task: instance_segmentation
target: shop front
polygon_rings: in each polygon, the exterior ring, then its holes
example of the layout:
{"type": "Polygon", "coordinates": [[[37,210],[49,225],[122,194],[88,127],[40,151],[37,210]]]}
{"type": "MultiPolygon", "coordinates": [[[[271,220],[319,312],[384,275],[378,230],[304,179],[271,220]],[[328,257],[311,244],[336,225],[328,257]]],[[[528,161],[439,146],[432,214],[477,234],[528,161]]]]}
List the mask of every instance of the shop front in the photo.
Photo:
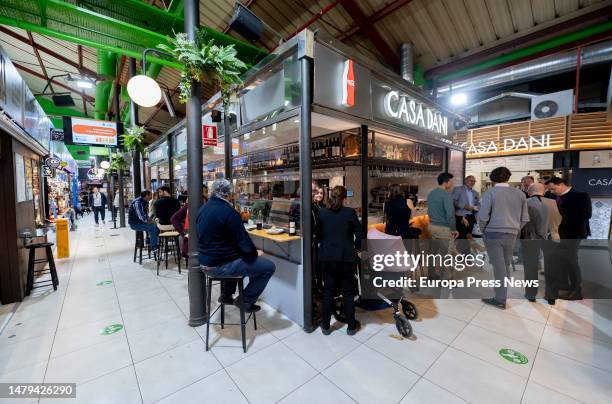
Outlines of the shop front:
{"type": "Polygon", "coordinates": [[[172,176],[170,161],[168,140],[164,139],[163,141],[155,145],[149,150],[148,157],[148,170],[150,170],[151,190],[154,191],[163,186],[171,186],[171,174],[172,176]]]}
{"type": "MultiPolygon", "coordinates": [[[[391,184],[398,184],[417,203],[419,216],[426,212],[425,201],[430,190],[436,186],[436,176],[447,169],[459,178],[464,176],[464,151],[453,144],[449,124],[456,116],[430,100],[394,73],[381,70],[331,38],[317,37],[306,31],[279,47],[268,60],[252,69],[233,98],[230,110],[232,147],[230,152],[220,145],[204,154],[205,178],[210,181],[224,169],[222,151],[231,155],[232,179],[235,185],[235,202],[257,247],[275,262],[277,270],[261,298],[306,329],[312,328],[312,255],[311,184],[316,184],[327,193],[336,185],[346,186],[348,193],[347,205],[356,209],[365,234],[370,226],[380,225],[383,221],[382,206],[391,184]]],[[[207,108],[219,108],[214,99],[207,103],[207,108]]]]}
{"type": "MultiPolygon", "coordinates": [[[[51,123],[31,92],[27,87],[4,51],[0,47],[0,188],[2,192],[0,196],[0,222],[3,226],[0,235],[0,303],[4,304],[23,300],[27,270],[27,253],[22,235],[27,234],[36,236],[38,228],[44,226],[44,204],[41,180],[41,172],[44,160],[49,154],[49,148],[51,123]]],[[[41,236],[44,240],[43,231],[38,231],[41,236]]]]}
{"type": "Polygon", "coordinates": [[[608,121],[606,112],[576,114],[479,128],[455,134],[455,143],[465,148],[467,154],[466,174],[475,176],[477,182],[475,187],[482,193],[490,187],[489,173],[496,167],[505,166],[512,171],[511,186],[520,187],[521,178],[530,175],[537,181],[540,177],[555,176],[565,178],[578,190],[589,193],[592,200],[593,216],[591,223],[592,239],[609,239],[611,235],[612,190],[608,176],[612,163],[612,121],[608,121]]]}

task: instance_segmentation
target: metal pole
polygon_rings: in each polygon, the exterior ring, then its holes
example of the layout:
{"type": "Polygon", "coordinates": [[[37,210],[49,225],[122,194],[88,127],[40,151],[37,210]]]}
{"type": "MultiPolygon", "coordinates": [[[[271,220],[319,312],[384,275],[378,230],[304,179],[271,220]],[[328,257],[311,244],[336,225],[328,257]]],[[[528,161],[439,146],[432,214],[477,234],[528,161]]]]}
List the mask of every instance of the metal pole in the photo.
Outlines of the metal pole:
{"type": "MultiPolygon", "coordinates": [[[[168,156],[169,174],[168,172],[170,185],[171,195],[175,196],[174,175],[174,162],[173,147],[174,139],[172,135],[168,135],[167,138],[168,156]]],[[[143,172],[144,175],[144,169],[143,172]]]]}
{"type": "Polygon", "coordinates": [[[362,212],[361,219],[362,233],[365,237],[367,233],[368,219],[368,182],[369,178],[368,165],[368,125],[361,125],[360,132],[361,130],[361,175],[362,179],[361,194],[361,200],[362,212]]]}
{"type": "MultiPolygon", "coordinates": [[[[111,215],[113,223],[113,228],[115,229],[117,228],[116,223],[116,209],[114,205],[115,191],[115,179],[113,174],[109,169],[110,185],[110,190],[109,194],[110,197],[111,215]]],[[[112,166],[112,151],[111,147],[108,148],[109,156],[109,162],[112,166]]]]}
{"type": "MultiPolygon", "coordinates": [[[[190,308],[189,326],[196,327],[206,323],[207,315],[204,302],[206,301],[206,291],[204,277],[199,267],[198,258],[197,220],[198,212],[202,204],[203,165],[202,156],[202,123],[201,100],[201,86],[197,81],[191,81],[191,95],[186,106],[186,118],[187,140],[189,146],[187,150],[189,210],[189,259],[188,288],[190,308]]],[[[196,33],[199,26],[199,0],[186,0],[184,7],[184,17],[185,31],[190,40],[196,40],[196,33]]]]}
{"type": "Polygon", "coordinates": [[[575,80],[575,92],[574,109],[574,113],[578,113],[579,101],[579,96],[580,78],[581,60],[582,48],[578,46],[577,51],[577,56],[575,80]]]}
{"type": "MultiPolygon", "coordinates": [[[[119,221],[122,228],[126,226],[125,219],[124,192],[123,173],[123,169],[121,166],[118,171],[118,183],[119,205],[119,221]]],[[[119,128],[121,125],[120,100],[121,84],[117,81],[115,83],[114,99],[115,107],[115,119],[119,128]]]]}
{"type": "Polygon", "coordinates": [[[302,241],[303,292],[304,322],[304,329],[308,332],[313,331],[312,307],[313,303],[312,294],[312,195],[311,187],[312,181],[311,142],[311,122],[312,96],[311,89],[312,59],[307,56],[303,56],[300,60],[301,67],[302,89],[301,88],[302,95],[300,115],[300,132],[299,143],[300,153],[299,155],[301,199],[302,241]]]}
{"type": "MultiPolygon", "coordinates": [[[[133,152],[133,179],[134,197],[138,197],[142,190],[141,175],[141,158],[139,149],[133,152]]],[[[130,100],[130,123],[132,127],[138,126],[138,108],[136,104],[133,100],[130,100]]],[[[129,58],[129,70],[130,78],[137,75],[136,64],[136,58],[129,58]]]]}
{"type": "Polygon", "coordinates": [[[223,102],[224,106],[224,166],[225,178],[232,182],[232,170],[233,166],[232,161],[232,144],[229,113],[228,115],[229,106],[227,106],[223,102]]]}

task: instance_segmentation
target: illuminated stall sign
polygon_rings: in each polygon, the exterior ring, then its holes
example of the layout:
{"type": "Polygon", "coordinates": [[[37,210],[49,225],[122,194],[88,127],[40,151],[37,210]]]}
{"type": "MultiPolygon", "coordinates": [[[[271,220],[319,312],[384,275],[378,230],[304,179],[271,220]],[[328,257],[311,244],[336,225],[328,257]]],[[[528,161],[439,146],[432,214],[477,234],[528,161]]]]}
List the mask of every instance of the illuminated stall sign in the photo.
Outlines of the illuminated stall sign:
{"type": "Polygon", "coordinates": [[[438,111],[427,106],[406,94],[403,94],[398,91],[388,91],[384,97],[383,106],[385,115],[389,118],[393,118],[398,119],[406,124],[416,126],[444,136],[448,136],[448,118],[444,116],[438,111]]]}
{"type": "Polygon", "coordinates": [[[467,155],[473,155],[508,152],[531,152],[542,151],[551,148],[551,134],[546,134],[538,136],[524,136],[517,139],[507,138],[502,141],[482,141],[475,143],[462,143],[461,146],[467,149],[467,155]]]}

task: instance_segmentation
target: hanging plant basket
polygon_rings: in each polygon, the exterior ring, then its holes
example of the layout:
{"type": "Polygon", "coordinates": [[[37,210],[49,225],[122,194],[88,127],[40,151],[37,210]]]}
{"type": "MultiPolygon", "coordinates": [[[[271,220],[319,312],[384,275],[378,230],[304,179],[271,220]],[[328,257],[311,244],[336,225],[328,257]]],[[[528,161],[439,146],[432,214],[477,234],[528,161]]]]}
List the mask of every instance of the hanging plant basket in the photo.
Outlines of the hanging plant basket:
{"type": "Polygon", "coordinates": [[[144,138],[145,128],[142,126],[134,126],[127,129],[126,133],[121,136],[124,148],[128,152],[132,153],[136,151],[143,152],[144,150],[144,138]]]}

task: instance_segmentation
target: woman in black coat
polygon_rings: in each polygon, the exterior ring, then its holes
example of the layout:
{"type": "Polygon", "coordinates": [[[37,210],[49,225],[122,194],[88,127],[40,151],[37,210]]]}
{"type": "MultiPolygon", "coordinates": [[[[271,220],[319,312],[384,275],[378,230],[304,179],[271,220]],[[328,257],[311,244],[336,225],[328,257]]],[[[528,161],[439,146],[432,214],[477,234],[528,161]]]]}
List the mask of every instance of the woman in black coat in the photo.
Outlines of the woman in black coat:
{"type": "Polygon", "coordinates": [[[354,209],[342,205],[347,196],[346,188],[337,185],[332,191],[329,207],[320,209],[319,214],[319,260],[322,267],[324,287],[322,320],[320,325],[324,335],[329,335],[331,331],[330,322],[334,306],[334,290],[338,285],[343,296],[344,310],[348,326],[347,335],[354,335],[359,329],[361,325],[355,318],[354,298],[356,289],[356,269],[358,261],[358,252],[362,239],[361,225],[354,209]]]}
{"type": "Polygon", "coordinates": [[[386,222],[385,233],[394,236],[400,236],[404,239],[410,238],[410,224],[411,210],[404,194],[399,186],[396,185],[391,187],[390,195],[384,206],[385,224],[386,222]]]}

